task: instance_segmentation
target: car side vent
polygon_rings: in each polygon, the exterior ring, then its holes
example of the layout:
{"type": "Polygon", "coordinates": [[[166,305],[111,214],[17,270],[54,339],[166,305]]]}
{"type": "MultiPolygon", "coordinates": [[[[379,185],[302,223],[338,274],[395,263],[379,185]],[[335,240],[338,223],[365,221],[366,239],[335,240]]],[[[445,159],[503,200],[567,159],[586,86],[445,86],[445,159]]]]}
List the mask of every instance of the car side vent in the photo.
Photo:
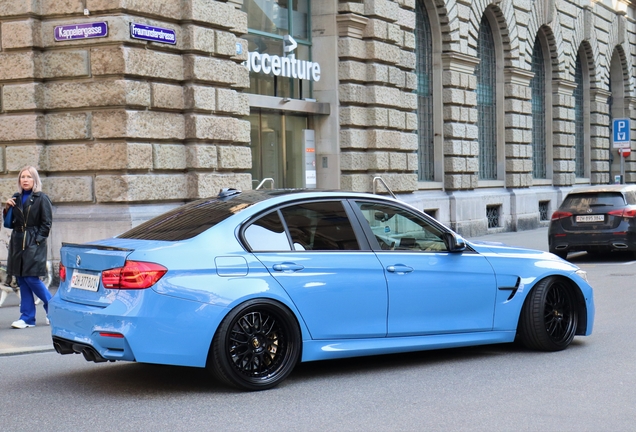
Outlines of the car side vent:
{"type": "Polygon", "coordinates": [[[241,190],[236,189],[232,188],[224,188],[222,189],[221,189],[218,195],[218,198],[225,198],[227,197],[236,195],[241,193],[241,190]]]}
{"type": "Polygon", "coordinates": [[[502,286],[498,287],[499,290],[504,291],[511,291],[509,296],[506,301],[510,301],[515,295],[519,288],[521,281],[520,277],[517,277],[517,278],[516,282],[514,286],[502,286]]]}

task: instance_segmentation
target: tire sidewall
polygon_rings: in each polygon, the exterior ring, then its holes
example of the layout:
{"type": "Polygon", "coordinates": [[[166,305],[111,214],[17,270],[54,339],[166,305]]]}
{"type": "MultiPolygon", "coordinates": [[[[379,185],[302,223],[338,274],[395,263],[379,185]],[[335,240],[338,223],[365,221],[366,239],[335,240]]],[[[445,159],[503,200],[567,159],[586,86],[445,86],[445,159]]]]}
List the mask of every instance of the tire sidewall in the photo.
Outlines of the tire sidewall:
{"type": "Polygon", "coordinates": [[[575,335],[578,322],[578,315],[575,295],[565,282],[554,277],[549,277],[537,283],[526,299],[522,308],[519,329],[520,336],[524,344],[529,348],[545,351],[557,351],[562,350],[568,347],[572,341],[575,335]],[[574,316],[570,333],[566,339],[561,341],[555,341],[548,333],[545,322],[544,316],[547,297],[551,290],[556,289],[553,284],[559,284],[564,285],[560,288],[566,290],[571,309],[570,313],[574,316]]]}
{"type": "Polygon", "coordinates": [[[226,383],[243,390],[255,391],[268,389],[277,385],[287,377],[292,371],[300,357],[301,349],[301,340],[299,327],[295,315],[285,306],[275,301],[268,299],[255,299],[246,302],[231,310],[218,327],[212,342],[209,365],[216,376],[226,383]],[[266,312],[282,322],[285,330],[286,344],[284,350],[282,363],[271,376],[264,378],[249,378],[236,369],[230,357],[229,351],[230,341],[230,333],[237,321],[247,314],[258,311],[266,312]]]}

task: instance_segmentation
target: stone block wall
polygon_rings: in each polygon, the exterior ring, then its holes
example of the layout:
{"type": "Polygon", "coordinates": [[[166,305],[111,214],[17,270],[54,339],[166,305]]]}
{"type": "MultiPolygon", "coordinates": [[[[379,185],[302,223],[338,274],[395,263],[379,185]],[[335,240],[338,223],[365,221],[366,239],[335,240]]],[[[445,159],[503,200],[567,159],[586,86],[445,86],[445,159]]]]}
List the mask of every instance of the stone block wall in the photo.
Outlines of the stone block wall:
{"type": "MultiPolygon", "coordinates": [[[[476,45],[481,18],[486,14],[492,17],[491,26],[497,35],[498,67],[503,69],[503,80],[496,89],[506,95],[497,121],[505,124],[505,132],[500,140],[498,181],[506,188],[533,187],[531,138],[532,128],[530,81],[533,43],[541,27],[548,44],[552,101],[551,111],[553,119],[548,172],[553,186],[566,187],[585,181],[596,185],[610,182],[609,89],[610,61],[616,49],[621,53],[625,79],[625,105],[631,110],[636,92],[633,67],[636,27],[634,10],[623,11],[610,1],[584,2],[545,0],[533,2],[514,1],[502,3],[484,0],[471,2],[424,2],[432,24],[432,38],[441,38],[441,55],[434,59],[435,73],[441,74],[443,114],[443,125],[433,132],[443,137],[443,167],[443,186],[445,190],[474,190],[478,188],[478,159],[475,67],[478,63],[476,45]],[[586,96],[586,150],[584,179],[575,177],[574,73],[576,56],[580,49],[585,52],[586,96]]],[[[341,36],[339,44],[339,89],[343,188],[370,189],[370,179],[374,174],[402,179],[393,185],[400,191],[417,190],[410,161],[416,162],[417,148],[402,147],[389,149],[392,153],[404,152],[407,165],[397,163],[389,167],[382,149],[369,147],[368,131],[395,131],[408,136],[416,132],[412,115],[416,110],[407,101],[417,103],[411,94],[415,89],[415,0],[340,0],[338,20],[341,36]],[[360,31],[345,31],[356,26],[360,31]]],[[[627,178],[636,178],[631,172],[636,155],[627,160],[627,178]]]]}
{"type": "Polygon", "coordinates": [[[371,191],[373,176],[381,174],[391,189],[397,192],[414,191],[417,187],[417,120],[416,111],[417,107],[415,67],[415,40],[413,32],[415,27],[415,1],[366,0],[359,2],[338,2],[338,26],[341,37],[338,42],[338,56],[340,60],[338,67],[339,88],[340,150],[341,188],[346,190],[371,191]],[[351,31],[357,26],[361,31],[351,31]]]}
{"type": "MultiPolygon", "coordinates": [[[[551,155],[551,178],[538,183],[562,191],[580,183],[609,183],[611,144],[609,138],[610,59],[618,51],[624,79],[625,116],[636,118],[636,14],[631,3],[627,12],[616,11],[611,0],[471,1],[425,1],[436,40],[434,57],[435,89],[440,121],[435,121],[435,180],[433,185],[418,183],[416,40],[416,0],[314,0],[311,37],[318,48],[311,55],[323,64],[323,80],[314,86],[319,100],[330,102],[330,116],[312,116],[316,140],[338,181],[318,176],[325,186],[370,192],[373,177],[382,176],[394,191],[411,195],[422,209],[437,209],[446,221],[469,232],[479,232],[484,227],[484,195],[503,208],[504,227],[516,225],[514,212],[523,209],[524,224],[532,225],[532,203],[520,202],[532,194],[516,193],[514,199],[504,199],[511,189],[534,189],[532,171],[530,78],[533,43],[540,28],[547,43],[551,69],[551,155]],[[503,126],[498,149],[498,181],[479,185],[479,151],[475,68],[479,61],[476,49],[479,23],[486,12],[492,18],[498,46],[498,67],[503,69],[497,91],[503,101],[497,120],[503,126]],[[587,154],[586,178],[575,177],[574,74],[577,52],[586,54],[587,154]],[[335,38],[318,44],[322,30],[336,28],[335,38]],[[446,210],[441,204],[443,194],[449,198],[446,210]]],[[[188,200],[216,194],[221,187],[252,188],[250,170],[249,73],[241,64],[247,57],[247,45],[241,37],[248,32],[246,14],[241,11],[242,0],[2,0],[0,6],[0,198],[5,199],[16,189],[16,172],[27,163],[38,167],[57,210],[56,228],[60,241],[76,236],[74,212],[95,221],[94,208],[118,222],[108,231],[89,229],[89,233],[118,233],[139,220],[138,206],[159,209],[188,200]],[[59,42],[53,39],[57,25],[107,21],[108,37],[59,42]],[[166,27],[176,31],[176,45],[131,40],[129,22],[166,27]]],[[[627,182],[636,182],[636,151],[625,162],[627,182]]]]}
{"type": "Polygon", "coordinates": [[[448,190],[473,189],[478,186],[479,146],[477,139],[478,135],[477,123],[478,119],[476,91],[477,80],[474,74],[474,68],[477,64],[476,60],[472,57],[458,53],[445,53],[442,57],[442,64],[445,71],[442,77],[442,95],[444,126],[443,130],[444,146],[443,150],[444,158],[444,187],[448,190]]]}
{"type": "Polygon", "coordinates": [[[1,105],[0,120],[0,140],[3,174],[0,180],[0,194],[4,200],[15,190],[17,171],[26,164],[35,165],[42,172],[44,188],[55,203],[93,204],[180,201],[216,194],[219,186],[250,189],[249,123],[241,117],[249,113],[248,98],[242,92],[249,84],[248,71],[239,64],[246,58],[236,55],[240,35],[247,32],[247,19],[237,2],[193,0],[87,0],[83,2],[62,2],[54,0],[30,0],[26,1],[3,1],[0,10],[1,53],[0,58],[1,105]],[[108,22],[108,37],[55,42],[54,35],[55,26],[102,21],[108,22]],[[178,42],[173,45],[131,39],[129,32],[129,22],[174,29],[178,42]]]}
{"type": "MultiPolygon", "coordinates": [[[[246,43],[239,37],[247,32],[247,19],[239,1],[175,0],[5,0],[0,3],[0,195],[3,201],[17,190],[17,173],[25,165],[36,165],[43,179],[43,188],[54,203],[55,221],[52,236],[51,256],[56,260],[61,241],[84,241],[119,233],[139,222],[137,205],[164,211],[167,204],[214,195],[223,187],[251,189],[249,135],[250,125],[244,118],[249,112],[248,96],[242,91],[250,86],[248,72],[240,63],[246,59],[246,43]],[[92,22],[108,22],[108,37],[60,41],[54,41],[55,26],[92,22]],[[131,39],[129,28],[131,22],[168,28],[176,32],[176,45],[131,39]],[[237,55],[237,44],[243,45],[243,55],[237,55]]],[[[0,260],[7,253],[0,249],[0,260]]]]}

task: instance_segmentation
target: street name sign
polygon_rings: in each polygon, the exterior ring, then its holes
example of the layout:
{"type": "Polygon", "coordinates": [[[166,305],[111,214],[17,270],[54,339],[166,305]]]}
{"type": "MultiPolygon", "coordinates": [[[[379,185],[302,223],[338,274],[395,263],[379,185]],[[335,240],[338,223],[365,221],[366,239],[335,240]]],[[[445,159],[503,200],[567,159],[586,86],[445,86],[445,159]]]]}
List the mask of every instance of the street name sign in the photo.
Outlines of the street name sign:
{"type": "Polygon", "coordinates": [[[159,43],[176,44],[176,34],[175,30],[165,28],[134,23],[130,23],[130,36],[135,39],[145,40],[159,43]]]}
{"type": "Polygon", "coordinates": [[[108,26],[107,22],[96,22],[92,23],[73,24],[56,26],[54,30],[54,35],[55,41],[64,41],[81,39],[105,37],[108,36],[108,26]]]}

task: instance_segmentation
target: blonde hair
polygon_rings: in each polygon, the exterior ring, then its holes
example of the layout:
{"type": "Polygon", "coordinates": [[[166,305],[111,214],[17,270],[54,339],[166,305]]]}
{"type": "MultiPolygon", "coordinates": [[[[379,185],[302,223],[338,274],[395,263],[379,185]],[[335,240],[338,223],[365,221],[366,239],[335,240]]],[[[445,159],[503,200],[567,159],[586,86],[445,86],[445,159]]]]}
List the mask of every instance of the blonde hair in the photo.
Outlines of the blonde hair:
{"type": "Polygon", "coordinates": [[[40,192],[42,189],[42,184],[38,172],[36,168],[32,166],[24,166],[20,171],[18,175],[18,187],[21,193],[23,190],[20,181],[20,177],[24,171],[29,171],[34,181],[34,186],[33,184],[32,192],[40,192]]]}

